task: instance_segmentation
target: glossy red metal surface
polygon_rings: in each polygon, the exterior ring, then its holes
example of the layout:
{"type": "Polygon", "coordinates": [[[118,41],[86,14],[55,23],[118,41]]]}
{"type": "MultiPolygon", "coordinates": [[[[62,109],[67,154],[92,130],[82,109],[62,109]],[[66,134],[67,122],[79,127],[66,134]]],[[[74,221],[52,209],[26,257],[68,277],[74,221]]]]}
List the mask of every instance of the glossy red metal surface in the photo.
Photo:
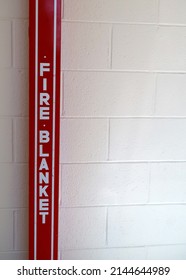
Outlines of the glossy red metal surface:
{"type": "Polygon", "coordinates": [[[61,0],[30,0],[29,38],[30,42],[29,47],[29,69],[30,73],[29,88],[30,111],[29,114],[29,162],[29,259],[45,260],[57,259],[58,251],[58,200],[59,178],[59,147],[60,107],[60,60],[61,38],[61,0]]]}

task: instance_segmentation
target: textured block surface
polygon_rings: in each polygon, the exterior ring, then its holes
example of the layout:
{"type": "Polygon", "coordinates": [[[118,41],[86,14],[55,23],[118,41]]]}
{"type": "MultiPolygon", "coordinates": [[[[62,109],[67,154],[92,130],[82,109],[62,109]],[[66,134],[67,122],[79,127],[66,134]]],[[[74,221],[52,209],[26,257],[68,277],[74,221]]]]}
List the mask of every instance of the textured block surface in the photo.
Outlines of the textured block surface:
{"type": "Polygon", "coordinates": [[[102,73],[94,72],[68,72],[64,74],[64,108],[65,116],[132,116],[138,116],[153,115],[153,104],[155,92],[155,75],[151,74],[135,73],[128,73],[100,72],[102,73]]]}
{"type": "Polygon", "coordinates": [[[11,67],[12,63],[12,51],[11,47],[12,45],[11,28],[11,22],[6,20],[0,20],[0,32],[1,36],[0,45],[0,68],[9,67],[11,67]]]}
{"type": "Polygon", "coordinates": [[[158,27],[150,25],[115,25],[113,28],[113,39],[112,62],[112,68],[115,69],[138,70],[145,70],[168,71],[186,71],[186,66],[184,58],[185,54],[186,39],[185,35],[186,29],[185,27],[176,27],[162,26],[158,27]]]}
{"type": "Polygon", "coordinates": [[[91,161],[95,161],[106,160],[107,154],[107,150],[108,124],[106,120],[86,119],[66,119],[61,121],[61,162],[91,161]]]}
{"type": "Polygon", "coordinates": [[[172,24],[185,24],[186,22],[186,2],[183,0],[160,0],[160,15],[159,13],[160,21],[161,23],[172,24]]]}
{"type": "Polygon", "coordinates": [[[13,155],[12,142],[12,123],[11,119],[0,118],[0,162],[11,162],[12,160],[13,155]],[[6,146],[5,144],[6,142],[6,146]]]}
{"type": "Polygon", "coordinates": [[[111,260],[115,259],[120,260],[134,260],[139,259],[137,260],[142,260],[146,259],[146,249],[143,247],[140,247],[136,248],[115,248],[99,249],[79,250],[64,250],[62,254],[62,259],[67,260],[111,260]]]}
{"type": "Polygon", "coordinates": [[[185,218],[186,214],[185,211],[186,205],[159,205],[157,206],[144,206],[122,207],[113,207],[109,209],[108,218],[108,242],[109,246],[113,247],[124,246],[132,246],[155,245],[183,244],[186,242],[185,231],[186,233],[185,224],[185,218]]]}
{"type": "Polygon", "coordinates": [[[0,222],[1,226],[0,235],[0,251],[4,251],[5,252],[11,250],[13,250],[14,244],[13,239],[14,241],[14,237],[13,235],[14,231],[13,226],[13,211],[9,210],[0,209],[0,222]]]}
{"type": "Polygon", "coordinates": [[[64,18],[70,20],[106,21],[117,22],[119,21],[124,22],[157,22],[158,14],[158,4],[157,0],[124,0],[93,0],[64,0],[64,18]]]}
{"type": "Polygon", "coordinates": [[[110,36],[111,28],[109,25],[88,23],[87,24],[79,23],[75,24],[71,23],[63,23],[63,52],[62,63],[63,69],[98,69],[109,68],[110,59],[109,56],[109,52],[110,36]]]}
{"type": "Polygon", "coordinates": [[[60,240],[61,238],[60,248],[72,249],[79,248],[89,248],[104,247],[106,242],[106,208],[80,208],[64,209],[66,208],[60,210],[60,240]]]}
{"type": "Polygon", "coordinates": [[[110,137],[110,159],[113,160],[182,160],[186,159],[186,149],[185,145],[186,131],[186,121],[181,119],[145,119],[141,120],[137,119],[117,119],[115,120],[111,120],[110,137]]]}
{"type": "Polygon", "coordinates": [[[75,206],[117,205],[119,204],[146,203],[148,200],[148,194],[149,170],[147,165],[135,164],[122,164],[91,164],[85,165],[67,165],[63,166],[62,175],[62,205],[70,207],[75,206]]]}

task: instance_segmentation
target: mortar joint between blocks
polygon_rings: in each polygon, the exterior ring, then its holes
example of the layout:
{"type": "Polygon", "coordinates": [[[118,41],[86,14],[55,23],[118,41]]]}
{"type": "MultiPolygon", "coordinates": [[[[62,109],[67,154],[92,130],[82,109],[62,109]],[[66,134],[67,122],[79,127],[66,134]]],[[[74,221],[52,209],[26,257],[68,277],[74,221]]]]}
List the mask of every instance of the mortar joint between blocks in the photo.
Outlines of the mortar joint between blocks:
{"type": "Polygon", "coordinates": [[[113,25],[111,25],[110,36],[109,52],[109,68],[112,69],[112,64],[113,50],[113,25]]]}
{"type": "Polygon", "coordinates": [[[106,207],[106,246],[108,246],[108,207],[106,207]]]}
{"type": "Polygon", "coordinates": [[[110,157],[110,117],[108,120],[108,134],[107,138],[108,136],[107,143],[107,161],[109,161],[110,157]]]}

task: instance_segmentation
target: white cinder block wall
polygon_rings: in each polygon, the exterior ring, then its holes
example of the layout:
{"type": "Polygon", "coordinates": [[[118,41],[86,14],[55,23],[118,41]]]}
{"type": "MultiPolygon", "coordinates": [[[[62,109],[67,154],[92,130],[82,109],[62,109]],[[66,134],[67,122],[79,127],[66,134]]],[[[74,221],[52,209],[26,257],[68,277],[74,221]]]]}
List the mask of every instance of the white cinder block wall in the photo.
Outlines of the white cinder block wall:
{"type": "Polygon", "coordinates": [[[63,100],[61,118],[61,181],[60,220],[60,238],[59,242],[60,258],[65,259],[186,259],[186,97],[186,1],[182,0],[64,0],[63,23],[63,100]]]}
{"type": "MultiPolygon", "coordinates": [[[[186,2],[182,0],[64,0],[63,19],[63,58],[62,63],[63,73],[61,117],[61,167],[59,255],[61,259],[186,259],[186,96],[186,2]]],[[[27,212],[28,208],[28,178],[27,173],[28,151],[28,0],[0,0],[0,90],[1,94],[0,111],[0,183],[1,190],[0,203],[0,259],[26,259],[28,248],[27,212]]]]}
{"type": "Polygon", "coordinates": [[[28,219],[27,215],[28,211],[28,119],[28,1],[22,0],[0,0],[0,193],[0,259],[26,259],[28,256],[28,219]]]}

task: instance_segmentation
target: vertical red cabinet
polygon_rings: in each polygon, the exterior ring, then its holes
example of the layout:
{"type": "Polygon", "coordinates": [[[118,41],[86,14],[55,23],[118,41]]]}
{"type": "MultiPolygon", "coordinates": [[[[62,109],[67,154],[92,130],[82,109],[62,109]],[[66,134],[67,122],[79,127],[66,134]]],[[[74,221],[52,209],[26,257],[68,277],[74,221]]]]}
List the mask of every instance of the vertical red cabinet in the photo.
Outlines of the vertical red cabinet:
{"type": "Polygon", "coordinates": [[[29,259],[42,260],[48,260],[57,259],[58,253],[58,200],[59,178],[59,148],[60,126],[60,74],[61,34],[61,0],[30,0],[29,7],[29,259]]]}

